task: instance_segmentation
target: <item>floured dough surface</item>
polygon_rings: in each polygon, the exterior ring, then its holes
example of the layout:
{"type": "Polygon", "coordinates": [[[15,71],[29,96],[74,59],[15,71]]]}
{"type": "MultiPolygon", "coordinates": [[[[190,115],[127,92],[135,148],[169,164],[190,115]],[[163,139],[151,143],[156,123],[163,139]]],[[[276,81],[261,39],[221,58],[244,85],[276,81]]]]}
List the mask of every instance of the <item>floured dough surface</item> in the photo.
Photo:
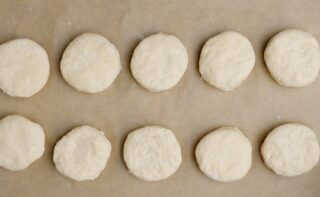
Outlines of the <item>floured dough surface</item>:
{"type": "Polygon", "coordinates": [[[124,151],[123,153],[126,164],[130,172],[139,178],[146,181],[157,181],[165,179],[172,175],[176,171],[180,165],[182,160],[181,149],[179,144],[171,130],[157,126],[146,126],[132,132],[128,135],[124,145],[124,151]]]}
{"type": "Polygon", "coordinates": [[[69,84],[77,90],[82,92],[91,93],[96,93],[104,90],[109,87],[118,75],[121,69],[120,56],[117,48],[110,42],[104,37],[100,35],[91,33],[86,33],[79,36],[72,41],[66,49],[63,55],[60,66],[63,77],[69,84]]]}
{"type": "Polygon", "coordinates": [[[207,41],[202,49],[199,64],[199,69],[202,76],[205,81],[211,85],[219,89],[224,91],[228,91],[233,89],[237,87],[248,77],[252,70],[254,66],[255,62],[255,54],[252,46],[250,42],[246,37],[239,33],[231,31],[227,31],[219,34],[211,38],[207,41]]]}
{"type": "Polygon", "coordinates": [[[146,38],[138,45],[134,51],[133,56],[131,62],[131,70],[134,77],[138,82],[142,86],[148,90],[152,92],[164,91],[173,87],[179,82],[183,75],[187,67],[188,63],[188,56],[187,51],[182,42],[175,36],[162,33],[158,33],[150,36],[146,38]]]}
{"type": "Polygon", "coordinates": [[[210,133],[203,138],[201,140],[197,146],[195,153],[197,162],[202,172],[212,179],[218,181],[225,182],[229,182],[238,180],[243,178],[248,172],[251,167],[252,159],[252,149],[250,141],[245,137],[241,131],[236,128],[230,127],[222,127],[210,133]]]}
{"type": "Polygon", "coordinates": [[[30,97],[41,90],[45,85],[48,79],[49,75],[49,62],[48,57],[46,52],[40,45],[33,41],[29,39],[17,39],[5,43],[0,46],[0,89],[4,91],[7,95],[18,97],[30,97]]]}
{"type": "Polygon", "coordinates": [[[319,70],[320,66],[320,54],[319,45],[316,39],[309,33],[298,30],[286,30],[279,33],[272,38],[269,42],[264,52],[264,56],[268,69],[275,80],[280,84],[284,86],[293,87],[304,87],[309,85],[315,80],[318,75],[319,70]]]}
{"type": "Polygon", "coordinates": [[[320,153],[318,140],[313,130],[306,126],[301,124],[290,123],[279,126],[269,133],[261,147],[261,153],[263,158],[266,165],[279,175],[288,176],[290,177],[300,175],[309,171],[318,163],[320,153]]]}
{"type": "Polygon", "coordinates": [[[22,170],[26,168],[32,163],[43,155],[45,148],[45,136],[44,132],[42,128],[39,124],[35,123],[24,117],[19,115],[10,115],[0,120],[0,166],[4,168],[9,170],[14,171],[22,170]]]}
{"type": "Polygon", "coordinates": [[[57,143],[54,149],[54,154],[53,159],[56,167],[58,171],[67,177],[77,181],[93,180],[97,178],[105,167],[110,156],[111,152],[111,145],[107,138],[105,137],[103,132],[95,128],[90,126],[85,125],[73,129],[59,141],[57,143]]]}

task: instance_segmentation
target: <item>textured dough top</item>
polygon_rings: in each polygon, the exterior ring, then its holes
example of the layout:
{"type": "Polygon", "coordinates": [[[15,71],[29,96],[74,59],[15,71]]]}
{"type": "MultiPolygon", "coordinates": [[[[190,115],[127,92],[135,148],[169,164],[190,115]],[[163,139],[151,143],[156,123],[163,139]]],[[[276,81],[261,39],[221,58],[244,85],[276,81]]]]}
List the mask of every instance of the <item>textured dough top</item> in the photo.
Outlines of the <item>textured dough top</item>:
{"type": "Polygon", "coordinates": [[[316,39],[309,33],[298,30],[286,30],[279,33],[272,38],[269,42],[265,50],[264,55],[265,60],[269,71],[276,81],[280,84],[284,86],[293,87],[304,87],[310,85],[316,78],[318,74],[320,66],[320,54],[319,45],[316,39]]]}
{"type": "Polygon", "coordinates": [[[250,141],[243,135],[241,131],[236,128],[232,127],[222,127],[203,137],[197,146],[195,153],[197,161],[201,170],[208,176],[212,179],[218,181],[225,182],[229,182],[241,179],[245,176],[251,167],[252,159],[252,149],[250,141]]]}
{"type": "Polygon", "coordinates": [[[64,78],[70,85],[79,91],[90,93],[96,93],[104,90],[109,87],[118,75],[121,69],[120,56],[117,48],[110,42],[104,37],[100,35],[91,33],[86,33],[81,35],[76,38],[69,44],[64,53],[61,62],[61,71],[64,78]]]}
{"type": "Polygon", "coordinates": [[[48,79],[50,67],[48,57],[46,52],[40,45],[33,41],[28,39],[17,39],[5,43],[0,46],[0,88],[6,93],[11,96],[22,97],[29,97],[40,91],[45,85],[48,79]]]}
{"type": "Polygon", "coordinates": [[[177,170],[181,163],[182,159],[180,146],[173,133],[168,129],[157,126],[146,126],[132,132],[128,135],[124,145],[124,159],[131,173],[143,180],[148,181],[158,181],[167,178],[171,175],[177,170]]]}
{"type": "Polygon", "coordinates": [[[294,176],[302,174],[312,169],[318,162],[320,154],[319,143],[317,137],[314,132],[308,127],[304,125],[293,123],[285,124],[278,127],[268,134],[261,148],[261,152],[264,160],[267,166],[274,170],[277,174],[285,176],[294,176]]]}
{"type": "Polygon", "coordinates": [[[39,124],[35,123],[24,117],[19,115],[10,115],[0,120],[0,166],[12,171],[22,170],[26,168],[33,162],[41,157],[44,152],[45,148],[45,136],[44,132],[42,128],[39,124]]]}
{"type": "Polygon", "coordinates": [[[227,31],[219,34],[211,38],[207,41],[202,49],[199,64],[199,69],[201,74],[205,81],[214,86],[224,91],[229,91],[235,88],[241,84],[248,76],[251,72],[254,66],[255,62],[255,54],[252,46],[250,42],[246,37],[239,33],[231,31],[227,31]]]}
{"type": "Polygon", "coordinates": [[[131,62],[131,70],[134,77],[139,83],[141,85],[150,91],[154,92],[166,90],[171,88],[177,84],[182,77],[187,67],[188,63],[188,56],[187,51],[182,42],[175,36],[161,33],[159,33],[150,36],[142,40],[139,44],[134,51],[133,56],[131,62]]]}
{"type": "Polygon", "coordinates": [[[111,153],[111,145],[107,138],[105,137],[103,132],[96,129],[90,126],[85,125],[80,127],[75,128],[62,138],[56,145],[54,149],[54,154],[53,159],[57,169],[60,172],[64,175],[76,181],[93,180],[98,177],[101,172],[105,167],[111,153]]]}

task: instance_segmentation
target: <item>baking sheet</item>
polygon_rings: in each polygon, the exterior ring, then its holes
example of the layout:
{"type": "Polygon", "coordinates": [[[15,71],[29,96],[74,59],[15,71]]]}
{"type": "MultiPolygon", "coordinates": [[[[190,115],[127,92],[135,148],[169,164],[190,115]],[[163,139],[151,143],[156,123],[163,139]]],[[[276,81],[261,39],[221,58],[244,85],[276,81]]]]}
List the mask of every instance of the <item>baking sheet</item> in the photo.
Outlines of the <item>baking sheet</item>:
{"type": "Polygon", "coordinates": [[[243,196],[249,197],[254,196],[267,197],[271,196],[310,197],[320,196],[320,164],[307,174],[293,178],[279,177],[264,165],[259,153],[259,148],[264,138],[271,129],[280,124],[288,122],[300,122],[308,125],[315,130],[320,138],[320,77],[309,87],[297,89],[285,88],[277,84],[268,73],[263,60],[263,51],[268,40],[279,31],[289,28],[299,28],[311,33],[320,41],[320,0],[291,1],[251,1],[197,0],[154,1],[144,0],[139,1],[111,0],[107,1],[69,0],[44,1],[40,0],[0,0],[0,43],[16,38],[27,37],[35,40],[47,50],[50,60],[51,68],[50,78],[44,89],[33,97],[25,99],[13,98],[0,93],[0,117],[15,113],[23,115],[41,124],[46,131],[46,150],[42,158],[23,171],[15,172],[0,169],[0,197],[73,196],[81,197],[94,196],[140,196],[222,196],[226,197],[243,196]],[[105,36],[118,47],[121,56],[122,70],[119,76],[109,89],[100,93],[91,95],[77,92],[64,81],[59,70],[59,62],[63,51],[69,42],[82,32],[95,32],[105,36]],[[147,124],[158,124],[172,129],[180,142],[183,152],[183,163],[175,174],[167,180],[151,183],[141,181],[129,173],[122,158],[122,146],[128,132],[147,124]],[[189,54],[189,63],[187,71],[178,85],[170,90],[160,93],[149,93],[137,84],[130,73],[129,62],[134,48],[143,37],[159,31],[176,35],[184,42],[189,54]],[[226,30],[236,30],[246,35],[253,44],[256,55],[255,67],[249,78],[238,88],[226,94],[206,84],[200,77],[197,64],[201,47],[209,37],[226,30]],[[217,127],[233,125],[241,129],[253,144],[253,165],[247,176],[242,180],[226,184],[213,181],[206,177],[198,168],[194,156],[195,146],[201,137],[217,127]],[[52,161],[52,152],[55,143],[72,128],[83,124],[89,124],[103,130],[113,145],[112,155],[106,168],[97,180],[78,183],[66,178],[57,172],[52,161]]]}

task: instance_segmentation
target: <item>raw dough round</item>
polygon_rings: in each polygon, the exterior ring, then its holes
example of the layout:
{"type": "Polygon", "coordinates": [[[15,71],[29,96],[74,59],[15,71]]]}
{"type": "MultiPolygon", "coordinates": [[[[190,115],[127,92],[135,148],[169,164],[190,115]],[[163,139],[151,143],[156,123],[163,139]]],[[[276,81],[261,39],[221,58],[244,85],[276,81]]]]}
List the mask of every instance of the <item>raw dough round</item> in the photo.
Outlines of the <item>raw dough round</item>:
{"type": "Polygon", "coordinates": [[[48,79],[49,75],[49,62],[48,57],[46,52],[40,45],[33,41],[28,39],[17,39],[5,43],[0,46],[0,88],[7,94],[11,96],[20,97],[30,97],[41,90],[45,85],[48,79]]]}
{"type": "Polygon", "coordinates": [[[182,77],[187,67],[188,63],[188,56],[187,51],[182,42],[175,36],[161,33],[157,33],[146,38],[138,45],[134,51],[133,56],[131,62],[131,70],[134,77],[139,83],[142,86],[152,92],[164,91],[171,88],[177,84],[182,77]]]}
{"type": "Polygon", "coordinates": [[[231,31],[227,31],[219,34],[213,37],[207,41],[202,49],[199,64],[199,69],[201,74],[205,81],[215,87],[224,91],[229,91],[239,86],[248,76],[251,72],[254,66],[255,62],[255,54],[252,46],[249,40],[241,34],[236,32],[231,31]]]}
{"type": "Polygon", "coordinates": [[[261,153],[264,160],[265,164],[275,172],[280,175],[287,176],[291,177],[292,176],[300,175],[309,171],[317,164],[320,156],[319,143],[317,137],[313,131],[309,127],[299,124],[292,123],[279,126],[269,133],[261,147],[261,153]]]}
{"type": "Polygon", "coordinates": [[[182,159],[180,146],[174,135],[171,130],[157,126],[146,126],[132,132],[128,135],[124,145],[124,151],[123,153],[126,164],[130,172],[139,178],[146,181],[157,181],[165,179],[172,175],[178,168],[180,166],[182,159]]]}
{"type": "Polygon", "coordinates": [[[96,129],[96,128],[89,126],[85,125],[73,129],[59,141],[57,143],[54,149],[54,154],[53,159],[55,164],[58,171],[67,177],[77,181],[93,180],[97,178],[105,167],[110,156],[111,152],[111,145],[107,138],[105,137],[103,132],[96,129]]]}
{"type": "Polygon", "coordinates": [[[218,181],[225,182],[229,182],[242,179],[248,172],[251,167],[252,159],[252,149],[250,141],[245,137],[241,131],[236,128],[230,127],[222,127],[210,133],[203,138],[201,140],[197,146],[195,153],[198,164],[202,172],[212,179],[218,181]]]}
{"type": "Polygon", "coordinates": [[[10,115],[0,120],[0,166],[4,168],[9,170],[14,171],[22,170],[26,168],[32,163],[43,155],[45,148],[45,136],[44,132],[42,128],[39,124],[35,123],[24,117],[19,115],[10,115]]]}
{"type": "Polygon", "coordinates": [[[318,74],[320,66],[320,54],[319,45],[317,41],[313,36],[308,33],[298,30],[286,30],[279,33],[272,38],[269,42],[264,52],[264,56],[268,69],[275,80],[280,84],[284,86],[291,87],[304,87],[310,85],[316,78],[318,74]]]}
{"type": "Polygon", "coordinates": [[[120,56],[118,51],[116,47],[104,37],[100,35],[91,33],[86,33],[79,36],[72,41],[66,49],[63,55],[61,62],[61,71],[64,79],[73,87],[77,90],[88,93],[96,93],[104,90],[109,87],[118,75],[121,69],[120,56]]]}

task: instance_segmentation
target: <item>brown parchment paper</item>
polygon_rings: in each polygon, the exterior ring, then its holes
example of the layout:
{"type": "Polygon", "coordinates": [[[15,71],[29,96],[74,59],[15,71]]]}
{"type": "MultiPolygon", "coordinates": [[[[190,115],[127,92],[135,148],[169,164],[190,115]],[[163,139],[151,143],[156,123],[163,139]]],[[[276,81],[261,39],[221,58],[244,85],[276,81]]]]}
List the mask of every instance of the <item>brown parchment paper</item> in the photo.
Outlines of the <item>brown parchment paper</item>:
{"type": "Polygon", "coordinates": [[[292,178],[287,178],[276,175],[264,165],[259,153],[259,148],[264,138],[271,129],[280,124],[288,122],[300,122],[308,125],[315,130],[320,138],[320,76],[310,87],[295,89],[281,87],[270,77],[263,60],[263,51],[268,40],[279,31],[289,28],[298,28],[311,33],[320,41],[320,1],[315,0],[267,1],[197,0],[154,1],[144,0],[139,1],[113,0],[106,1],[98,0],[55,0],[51,1],[37,0],[0,0],[0,44],[14,38],[28,37],[35,40],[45,48],[49,56],[51,69],[50,78],[44,89],[31,98],[13,98],[0,93],[0,117],[15,113],[23,115],[43,126],[46,134],[46,150],[42,158],[35,162],[25,170],[14,173],[0,168],[0,197],[35,197],[39,196],[58,197],[66,196],[70,197],[105,196],[111,197],[178,196],[268,197],[272,196],[291,197],[320,197],[320,164],[305,175],[292,178]],[[121,56],[122,68],[120,75],[109,89],[100,93],[91,95],[77,92],[64,81],[59,70],[59,62],[63,51],[70,41],[83,32],[95,32],[105,36],[118,47],[121,56]],[[147,124],[158,124],[172,129],[180,142],[183,152],[183,163],[174,175],[163,181],[151,183],[141,181],[129,173],[122,158],[122,146],[128,132],[147,124]],[[189,64],[186,73],[177,86],[168,91],[157,93],[149,93],[135,82],[130,72],[129,63],[133,50],[142,38],[156,32],[164,32],[176,35],[184,42],[189,54],[189,64]],[[212,36],[226,30],[236,30],[247,36],[252,43],[256,54],[256,62],[254,70],[248,78],[239,88],[227,93],[218,90],[208,85],[202,80],[198,71],[198,62],[200,50],[206,40],[212,36]],[[216,127],[234,125],[241,129],[253,144],[253,165],[247,176],[242,180],[226,184],[213,181],[205,176],[198,168],[194,156],[194,149],[199,139],[216,127]],[[52,158],[54,144],[71,129],[82,124],[88,124],[103,130],[111,142],[113,148],[111,157],[106,168],[97,180],[83,182],[76,182],[66,178],[56,171],[52,158]]]}

